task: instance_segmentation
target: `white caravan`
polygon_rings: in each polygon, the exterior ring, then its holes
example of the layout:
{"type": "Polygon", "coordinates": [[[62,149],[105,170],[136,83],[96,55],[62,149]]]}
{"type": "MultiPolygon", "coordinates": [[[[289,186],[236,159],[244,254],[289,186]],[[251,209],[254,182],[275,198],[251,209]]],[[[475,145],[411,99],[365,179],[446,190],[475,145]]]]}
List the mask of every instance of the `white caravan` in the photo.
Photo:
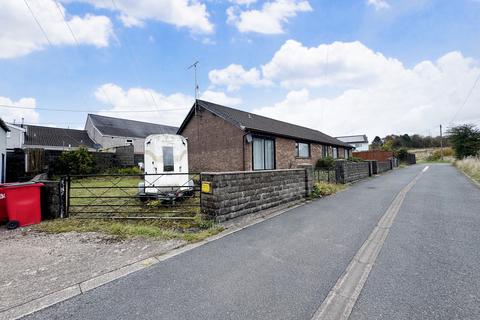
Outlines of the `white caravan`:
{"type": "Polygon", "coordinates": [[[145,179],[144,183],[140,185],[140,194],[148,197],[152,196],[166,198],[175,198],[180,197],[187,193],[192,192],[193,188],[193,183],[190,178],[188,172],[188,153],[187,140],[183,136],[171,134],[155,134],[146,137],[145,142],[144,167],[145,173],[145,179]]]}

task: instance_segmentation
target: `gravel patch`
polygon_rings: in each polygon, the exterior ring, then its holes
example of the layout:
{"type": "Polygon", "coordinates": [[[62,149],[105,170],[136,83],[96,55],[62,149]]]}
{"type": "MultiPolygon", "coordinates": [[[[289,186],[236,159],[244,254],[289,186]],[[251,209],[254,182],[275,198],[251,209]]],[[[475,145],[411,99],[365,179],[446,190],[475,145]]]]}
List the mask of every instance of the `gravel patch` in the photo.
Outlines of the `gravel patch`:
{"type": "Polygon", "coordinates": [[[0,284],[0,312],[5,310],[94,277],[146,258],[164,253],[186,242],[179,240],[157,240],[138,238],[123,240],[116,237],[93,232],[87,233],[79,233],[73,232],[57,234],[50,234],[42,233],[25,228],[10,231],[0,226],[0,255],[1,259],[0,284]]]}

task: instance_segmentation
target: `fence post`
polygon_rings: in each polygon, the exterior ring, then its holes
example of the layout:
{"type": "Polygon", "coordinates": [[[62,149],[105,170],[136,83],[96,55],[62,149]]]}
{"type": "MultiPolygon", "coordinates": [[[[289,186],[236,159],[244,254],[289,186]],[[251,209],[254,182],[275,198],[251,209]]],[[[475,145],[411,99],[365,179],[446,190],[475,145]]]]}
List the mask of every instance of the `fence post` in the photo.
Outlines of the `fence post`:
{"type": "Polygon", "coordinates": [[[67,175],[67,180],[66,195],[66,217],[69,217],[70,209],[70,195],[71,179],[70,175],[67,175]]]}

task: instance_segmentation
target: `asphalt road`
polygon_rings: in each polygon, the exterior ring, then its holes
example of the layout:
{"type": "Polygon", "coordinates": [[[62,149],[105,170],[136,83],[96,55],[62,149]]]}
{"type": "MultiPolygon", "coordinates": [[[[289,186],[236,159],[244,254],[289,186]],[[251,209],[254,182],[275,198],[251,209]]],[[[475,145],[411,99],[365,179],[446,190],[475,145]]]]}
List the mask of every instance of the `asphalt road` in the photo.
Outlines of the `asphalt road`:
{"type": "MultiPolygon", "coordinates": [[[[357,183],[344,192],[308,204],[160,263],[148,269],[143,270],[31,315],[27,319],[310,319],[360,247],[367,238],[396,195],[424,167],[419,165],[388,173],[376,178],[357,183]]],[[[480,284],[480,190],[451,166],[431,166],[408,194],[351,315],[351,319],[429,319],[480,318],[479,300],[480,284]]]]}

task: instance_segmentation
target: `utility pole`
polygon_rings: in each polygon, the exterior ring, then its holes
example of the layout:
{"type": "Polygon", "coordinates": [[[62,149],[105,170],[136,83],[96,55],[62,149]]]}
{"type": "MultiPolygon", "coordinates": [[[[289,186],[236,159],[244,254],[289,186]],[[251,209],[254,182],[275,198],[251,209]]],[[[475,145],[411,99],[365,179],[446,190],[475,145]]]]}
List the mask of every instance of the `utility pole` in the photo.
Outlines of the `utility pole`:
{"type": "Polygon", "coordinates": [[[443,162],[443,141],[442,130],[442,126],[440,123],[440,136],[441,152],[441,159],[443,162]]]}

